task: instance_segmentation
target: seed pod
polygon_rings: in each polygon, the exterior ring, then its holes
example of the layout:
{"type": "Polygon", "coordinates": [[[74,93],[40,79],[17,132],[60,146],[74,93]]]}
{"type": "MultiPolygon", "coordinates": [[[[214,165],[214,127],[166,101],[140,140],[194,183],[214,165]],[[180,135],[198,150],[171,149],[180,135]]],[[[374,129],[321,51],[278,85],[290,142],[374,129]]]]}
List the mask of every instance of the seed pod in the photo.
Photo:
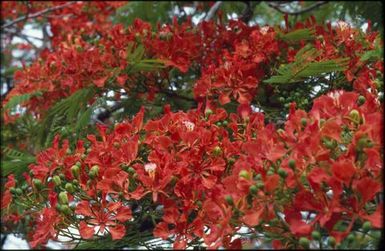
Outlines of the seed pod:
{"type": "Polygon", "coordinates": [[[336,239],[334,237],[330,236],[328,239],[328,245],[331,245],[329,246],[334,247],[336,244],[336,239]]]}
{"type": "Polygon", "coordinates": [[[305,118],[301,118],[301,124],[304,128],[307,124],[307,119],[305,118]]]}
{"type": "Polygon", "coordinates": [[[59,196],[59,203],[62,204],[68,204],[68,199],[67,192],[63,192],[65,191],[61,192],[60,191],[58,198],[59,196]]]}
{"type": "Polygon", "coordinates": [[[287,173],[285,170],[280,168],[279,170],[278,168],[278,172],[277,172],[280,177],[284,179],[286,178],[288,174],[287,173]]]}
{"type": "Polygon", "coordinates": [[[349,116],[349,117],[357,123],[359,123],[361,118],[359,112],[355,109],[354,109],[350,111],[349,116]]]}

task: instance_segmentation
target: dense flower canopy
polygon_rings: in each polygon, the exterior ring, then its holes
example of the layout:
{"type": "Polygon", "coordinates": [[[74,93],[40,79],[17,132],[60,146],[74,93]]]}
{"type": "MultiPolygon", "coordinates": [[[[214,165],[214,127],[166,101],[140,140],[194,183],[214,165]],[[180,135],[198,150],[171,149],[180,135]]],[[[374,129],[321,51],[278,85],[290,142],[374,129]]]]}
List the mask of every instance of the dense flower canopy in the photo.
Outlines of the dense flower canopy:
{"type": "MultiPolygon", "coordinates": [[[[89,107],[110,91],[118,103],[126,95],[152,102],[158,93],[170,93],[174,85],[168,79],[171,71],[187,74],[197,68],[199,72],[192,87],[196,107],[182,111],[174,111],[166,104],[160,116],[147,119],[148,107],[144,107],[131,119],[97,124],[94,132],[77,141],[56,134],[50,147],[41,150],[23,175],[24,186],[12,173],[8,178],[2,198],[2,222],[8,230],[20,221],[27,224],[27,238],[31,247],[43,247],[47,241],[68,233],[68,227],[79,231],[74,240],[90,241],[111,236],[111,240],[120,240],[141,228],[144,220],[151,221],[150,234],[172,242],[174,248],[185,248],[199,243],[211,248],[245,248],[252,239],[261,234],[272,242],[273,248],[291,248],[306,247],[308,240],[319,241],[321,237],[328,240],[331,247],[349,242],[349,237],[364,223],[374,229],[382,229],[383,201],[381,195],[383,188],[383,102],[380,98],[378,81],[383,79],[383,60],[370,56],[382,43],[377,32],[359,30],[342,21],[334,25],[317,23],[313,17],[303,23],[281,27],[250,25],[233,20],[228,23],[204,21],[195,26],[190,20],[181,23],[175,18],[171,24],[154,26],[139,19],[127,27],[120,24],[112,25],[107,17],[121,3],[115,2],[78,3],[60,10],[49,20],[54,34],[52,51],[43,51],[37,61],[15,73],[15,86],[3,101],[4,106],[20,95],[31,95],[21,105],[25,110],[4,112],[4,122],[13,124],[20,116],[31,115],[43,124],[50,116],[51,109],[60,112],[60,100],[82,95],[84,107],[89,107]],[[334,72],[344,79],[322,95],[283,106],[281,85],[289,86],[313,77],[320,82],[324,72],[334,72]],[[288,108],[287,120],[278,125],[267,119],[264,113],[254,108],[267,100],[280,109],[288,108]],[[241,227],[248,228],[249,239],[238,237],[241,227]],[[69,19],[54,17],[72,13],[69,19]],[[228,109],[229,103],[236,105],[235,112],[228,109]],[[16,209],[16,205],[24,206],[22,211],[16,209]],[[80,4],[89,6],[80,9],[80,4]],[[94,22],[85,22],[92,17],[94,22]]],[[[18,4],[8,3],[7,9],[18,4]]],[[[66,2],[55,2],[50,4],[61,5],[66,2]]],[[[40,10],[39,5],[34,6],[34,11],[40,10]]],[[[4,9],[5,15],[14,15],[4,9]]]]}

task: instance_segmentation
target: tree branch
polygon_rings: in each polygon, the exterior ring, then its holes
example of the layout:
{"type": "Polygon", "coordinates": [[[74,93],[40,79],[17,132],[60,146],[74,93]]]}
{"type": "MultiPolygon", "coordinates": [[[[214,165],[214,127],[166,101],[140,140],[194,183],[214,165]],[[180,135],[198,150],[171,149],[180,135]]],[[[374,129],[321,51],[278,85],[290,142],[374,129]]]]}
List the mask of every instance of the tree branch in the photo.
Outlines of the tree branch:
{"type": "Polygon", "coordinates": [[[49,8],[43,10],[30,15],[28,14],[25,16],[20,17],[16,19],[1,26],[1,29],[4,29],[11,26],[15,24],[26,20],[30,18],[35,18],[45,14],[49,12],[57,10],[62,9],[69,6],[74,4],[78,2],[75,1],[73,2],[69,2],[65,4],[56,6],[49,8]]]}
{"type": "Polygon", "coordinates": [[[207,14],[207,15],[204,20],[207,21],[211,20],[216,12],[219,8],[222,3],[222,1],[217,1],[210,9],[207,14]]]}
{"type": "Polygon", "coordinates": [[[312,5],[307,7],[300,10],[294,11],[286,11],[281,9],[280,4],[277,4],[273,2],[267,2],[267,5],[272,8],[283,14],[294,15],[299,15],[313,10],[323,5],[328,3],[328,1],[319,1],[312,5]]]}

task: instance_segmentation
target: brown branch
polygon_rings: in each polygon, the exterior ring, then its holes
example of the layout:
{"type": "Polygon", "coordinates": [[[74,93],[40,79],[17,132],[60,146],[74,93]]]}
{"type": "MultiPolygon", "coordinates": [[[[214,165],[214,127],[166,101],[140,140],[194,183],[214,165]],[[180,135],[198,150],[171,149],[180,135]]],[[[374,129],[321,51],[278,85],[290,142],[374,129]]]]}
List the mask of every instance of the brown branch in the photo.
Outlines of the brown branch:
{"type": "Polygon", "coordinates": [[[29,19],[30,18],[35,18],[43,15],[49,12],[51,12],[57,10],[62,9],[71,5],[75,4],[77,2],[73,1],[75,2],[69,2],[65,4],[48,8],[30,15],[28,14],[25,16],[20,17],[16,19],[1,26],[1,29],[4,29],[11,26],[15,24],[29,19]]]}
{"type": "Polygon", "coordinates": [[[280,4],[276,4],[273,2],[267,2],[267,5],[272,8],[283,14],[294,15],[299,15],[313,10],[323,5],[328,3],[328,1],[320,1],[306,8],[300,9],[302,10],[292,11],[286,11],[281,9],[280,4]]]}

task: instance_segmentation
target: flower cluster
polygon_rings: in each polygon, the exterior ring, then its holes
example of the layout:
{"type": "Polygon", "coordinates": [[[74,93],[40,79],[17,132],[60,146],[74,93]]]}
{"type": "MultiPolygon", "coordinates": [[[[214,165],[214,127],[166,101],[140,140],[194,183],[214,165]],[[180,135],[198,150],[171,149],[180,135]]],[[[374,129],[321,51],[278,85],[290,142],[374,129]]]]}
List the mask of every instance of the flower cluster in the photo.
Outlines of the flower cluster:
{"type": "MultiPolygon", "coordinates": [[[[255,99],[260,83],[276,73],[266,65],[282,65],[290,63],[305,44],[303,40],[295,44],[285,38],[283,34],[290,34],[308,29],[314,39],[309,42],[318,52],[316,57],[309,59],[318,62],[342,58],[349,59],[345,72],[347,83],[360,93],[370,92],[377,93],[376,77],[384,71],[381,61],[367,62],[361,60],[362,54],[374,50],[378,35],[376,32],[363,33],[342,22],[335,28],[318,25],[314,20],[304,23],[298,23],[292,28],[282,28],[247,26],[240,21],[231,21],[227,26],[211,22],[203,22],[196,27],[189,21],[179,25],[175,18],[172,25],[165,25],[153,28],[150,24],[137,19],[131,26],[125,28],[121,25],[116,25],[110,29],[106,29],[93,39],[85,39],[75,33],[65,37],[52,53],[43,53],[41,59],[30,66],[15,74],[16,86],[2,103],[6,104],[13,96],[40,91],[42,95],[34,96],[23,104],[29,112],[43,116],[45,110],[58,100],[69,96],[78,90],[87,87],[95,87],[100,91],[125,89],[128,94],[135,93],[139,96],[145,94],[150,99],[160,90],[156,76],[166,76],[171,68],[160,69],[154,73],[141,70],[139,74],[134,74],[132,68],[138,63],[129,57],[138,48],[144,48],[143,57],[150,60],[157,60],[167,66],[174,67],[184,74],[191,69],[199,70],[201,74],[193,87],[194,97],[198,102],[217,101],[223,105],[233,100],[241,104],[250,104],[255,99]],[[146,90],[142,94],[131,90],[141,84],[146,90]]],[[[11,121],[11,117],[7,117],[7,121],[11,121]]]]}
{"type": "Polygon", "coordinates": [[[283,129],[277,129],[271,124],[265,125],[263,114],[244,109],[237,114],[229,114],[221,108],[191,110],[187,112],[172,112],[166,105],[164,115],[160,118],[143,123],[144,109],[140,111],[132,121],[118,124],[109,133],[106,127],[99,126],[97,135],[88,135],[87,142],[79,141],[72,150],[66,140],[60,145],[57,136],[52,147],[40,153],[35,164],[31,164],[29,174],[24,174],[29,186],[23,189],[19,188],[11,176],[8,182],[2,205],[10,213],[12,203],[18,201],[30,206],[17,219],[24,219],[28,214],[34,223],[30,241],[32,247],[45,243],[50,238],[55,239],[61,231],[70,226],[78,229],[83,240],[93,238],[97,226],[100,233],[109,232],[113,239],[121,239],[141,215],[132,209],[140,204],[143,210],[162,205],[160,215],[153,215],[156,225],[153,230],[154,236],[166,239],[173,236],[174,248],[185,248],[199,238],[209,247],[241,247],[242,243],[240,239],[231,240],[241,226],[246,226],[254,234],[261,232],[276,238],[274,247],[296,247],[299,238],[316,239],[313,235],[320,232],[340,243],[351,233],[353,225],[358,222],[368,221],[373,228],[381,228],[382,202],[375,198],[382,190],[381,178],[383,141],[381,134],[383,128],[382,107],[374,95],[367,93],[365,97],[355,92],[335,91],[316,99],[310,112],[295,109],[295,103],[291,105],[289,117],[283,129]],[[305,222],[300,212],[306,212],[311,216],[305,222]]]}

